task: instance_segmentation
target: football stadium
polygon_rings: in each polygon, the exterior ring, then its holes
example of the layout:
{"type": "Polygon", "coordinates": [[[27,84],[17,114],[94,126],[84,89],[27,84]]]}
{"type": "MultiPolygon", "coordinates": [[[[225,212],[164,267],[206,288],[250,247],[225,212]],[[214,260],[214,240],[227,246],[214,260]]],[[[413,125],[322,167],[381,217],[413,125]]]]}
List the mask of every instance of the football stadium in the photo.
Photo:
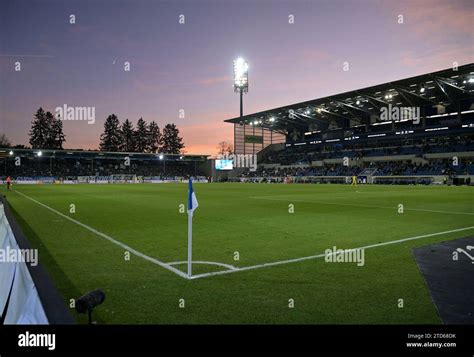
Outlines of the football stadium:
{"type": "MultiPolygon", "coordinates": [[[[437,298],[422,270],[446,269],[435,264],[425,266],[417,257],[417,249],[442,247],[445,241],[459,241],[459,265],[472,262],[468,249],[474,230],[474,194],[470,178],[474,173],[474,64],[428,74],[226,120],[235,126],[235,162],[239,155],[256,155],[257,169],[241,167],[216,171],[216,161],[205,156],[41,150],[28,149],[2,150],[1,175],[13,177],[11,192],[1,187],[12,214],[33,246],[38,248],[42,259],[65,303],[99,287],[107,295],[107,303],[94,314],[98,322],[111,324],[248,323],[376,324],[381,323],[470,323],[472,306],[443,296],[437,298]],[[187,221],[188,178],[194,177],[194,191],[199,203],[193,222],[192,271],[188,276],[187,221]],[[380,108],[393,106],[419,110],[420,115],[409,119],[381,120],[380,108]],[[453,301],[457,310],[440,308],[437,302],[453,301]],[[285,139],[284,143],[269,143],[269,138],[285,139]],[[142,308],[132,308],[138,299],[142,308]],[[15,158],[20,158],[21,165],[15,166],[15,158]]],[[[459,270],[459,279],[467,279],[472,270],[459,270]]],[[[88,323],[86,314],[73,316],[80,323],[88,323]]]]}
{"type": "MultiPolygon", "coordinates": [[[[252,80],[264,82],[265,63],[253,61],[250,49],[248,57],[236,56],[225,64],[232,75],[203,81],[203,88],[222,82],[231,89],[225,94],[233,103],[231,114],[221,112],[203,125],[203,134],[194,134],[200,128],[169,119],[169,124],[141,119],[136,124],[108,112],[98,119],[101,132],[97,145],[96,109],[58,95],[52,102],[32,87],[31,91],[37,98],[24,105],[31,117],[23,119],[29,131],[17,137],[12,120],[0,129],[0,166],[0,325],[161,325],[194,325],[322,326],[337,325],[408,326],[408,337],[394,332],[396,343],[410,342],[420,326],[459,328],[455,330],[422,330],[447,332],[430,341],[443,341],[446,353],[462,327],[474,323],[474,62],[445,61],[444,67],[399,78],[396,70],[387,66],[382,77],[364,71],[365,81],[344,80],[333,94],[312,97],[301,79],[305,101],[294,101],[291,94],[272,99],[260,87],[252,94],[252,80]],[[218,152],[192,148],[193,135],[219,141],[218,152]],[[6,136],[15,138],[29,135],[29,145],[13,143],[6,136]],[[221,136],[219,127],[232,135],[221,136]]],[[[55,57],[37,58],[5,55],[0,60],[19,60],[22,66],[47,66],[26,61],[61,61],[55,57]]],[[[34,342],[23,342],[15,329],[14,346],[35,346],[34,342]]],[[[135,82],[134,91],[151,90],[144,83],[135,82]]],[[[91,30],[86,26],[74,32],[78,36],[91,30]]],[[[6,90],[4,104],[16,94],[6,90]]],[[[221,105],[209,99],[205,109],[221,105]]],[[[2,118],[17,114],[1,109],[2,118]]],[[[113,94],[98,98],[107,104],[113,94]]],[[[82,92],[95,90],[91,81],[82,92]]],[[[131,45],[123,36],[123,47],[131,45]]]]}

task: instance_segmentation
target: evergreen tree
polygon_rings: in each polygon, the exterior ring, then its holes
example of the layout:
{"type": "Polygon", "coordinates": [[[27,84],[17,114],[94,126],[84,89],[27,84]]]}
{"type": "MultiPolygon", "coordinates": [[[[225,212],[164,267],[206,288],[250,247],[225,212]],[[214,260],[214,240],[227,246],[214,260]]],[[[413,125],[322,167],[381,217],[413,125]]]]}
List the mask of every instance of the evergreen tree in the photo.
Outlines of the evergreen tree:
{"type": "Polygon", "coordinates": [[[121,141],[120,122],[115,114],[110,114],[107,118],[104,124],[104,131],[101,135],[100,140],[100,150],[106,151],[110,151],[114,152],[119,151],[121,141]]]}
{"type": "Polygon", "coordinates": [[[137,127],[135,131],[135,145],[136,151],[142,153],[147,151],[148,141],[149,143],[147,125],[146,121],[141,118],[140,118],[137,123],[137,127]]]}
{"type": "Polygon", "coordinates": [[[155,121],[151,121],[148,127],[148,142],[147,146],[148,152],[152,153],[156,153],[158,150],[160,145],[161,137],[160,129],[158,125],[155,121]]]}
{"type": "Polygon", "coordinates": [[[50,126],[47,119],[46,114],[42,108],[40,107],[37,111],[34,117],[29,135],[29,142],[33,149],[42,148],[47,148],[49,135],[50,131],[50,126]]]}
{"type": "Polygon", "coordinates": [[[65,141],[65,136],[63,132],[63,126],[62,122],[60,118],[55,118],[53,114],[49,110],[46,114],[46,119],[49,129],[48,137],[47,139],[46,148],[51,149],[56,149],[63,150],[63,144],[65,141]]]}
{"type": "Polygon", "coordinates": [[[135,145],[134,130],[133,125],[129,119],[126,119],[124,123],[122,124],[121,129],[121,136],[120,151],[125,152],[134,152],[135,150],[135,145]]]}
{"type": "Polygon", "coordinates": [[[177,154],[181,153],[181,151],[185,146],[182,141],[182,139],[179,135],[179,130],[175,124],[167,124],[163,130],[161,139],[162,147],[160,148],[160,152],[172,154],[177,154]]]}

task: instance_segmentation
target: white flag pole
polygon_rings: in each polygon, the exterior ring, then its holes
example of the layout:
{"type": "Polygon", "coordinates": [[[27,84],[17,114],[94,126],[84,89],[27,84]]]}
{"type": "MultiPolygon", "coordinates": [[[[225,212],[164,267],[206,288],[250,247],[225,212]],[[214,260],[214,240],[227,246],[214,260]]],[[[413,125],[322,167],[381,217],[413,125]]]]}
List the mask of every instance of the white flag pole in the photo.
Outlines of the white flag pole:
{"type": "Polygon", "coordinates": [[[188,273],[188,278],[190,278],[192,274],[192,224],[193,212],[191,211],[192,212],[188,212],[188,265],[187,269],[188,273]]]}

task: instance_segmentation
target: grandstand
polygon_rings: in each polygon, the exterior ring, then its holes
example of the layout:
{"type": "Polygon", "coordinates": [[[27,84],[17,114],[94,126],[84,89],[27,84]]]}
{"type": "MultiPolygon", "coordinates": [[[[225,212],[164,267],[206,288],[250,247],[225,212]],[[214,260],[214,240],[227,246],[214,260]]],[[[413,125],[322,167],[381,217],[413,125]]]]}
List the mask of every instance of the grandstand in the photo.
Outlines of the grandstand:
{"type": "Polygon", "coordinates": [[[109,152],[73,150],[8,149],[0,149],[0,178],[4,179],[8,174],[16,183],[40,182],[44,183],[63,182],[97,183],[106,182],[147,182],[182,181],[190,176],[201,177],[207,176],[208,166],[206,155],[153,154],[145,153],[109,152]]]}
{"type": "Polygon", "coordinates": [[[246,172],[233,175],[230,180],[272,181],[283,176],[292,176],[295,182],[347,182],[349,176],[358,175],[360,182],[381,183],[450,183],[471,184],[470,176],[474,174],[474,63],[449,69],[285,106],[226,120],[234,125],[236,154],[258,154],[259,169],[255,172],[246,172]],[[263,135],[268,136],[268,131],[285,137],[284,143],[270,143],[256,152],[254,142],[265,142],[264,137],[259,141],[254,136],[263,135]],[[247,141],[245,145],[236,145],[243,140],[247,141]]]}

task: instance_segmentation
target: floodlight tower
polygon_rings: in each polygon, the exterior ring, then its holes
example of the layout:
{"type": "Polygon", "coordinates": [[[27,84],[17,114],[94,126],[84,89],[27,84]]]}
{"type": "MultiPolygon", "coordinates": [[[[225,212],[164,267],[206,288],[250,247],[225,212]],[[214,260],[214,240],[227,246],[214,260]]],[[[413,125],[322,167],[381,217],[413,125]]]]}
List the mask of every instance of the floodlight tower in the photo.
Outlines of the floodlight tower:
{"type": "Polygon", "coordinates": [[[238,59],[234,60],[233,64],[234,74],[234,92],[240,92],[240,118],[244,117],[243,116],[243,93],[248,93],[248,64],[243,58],[239,57],[238,59]]]}

